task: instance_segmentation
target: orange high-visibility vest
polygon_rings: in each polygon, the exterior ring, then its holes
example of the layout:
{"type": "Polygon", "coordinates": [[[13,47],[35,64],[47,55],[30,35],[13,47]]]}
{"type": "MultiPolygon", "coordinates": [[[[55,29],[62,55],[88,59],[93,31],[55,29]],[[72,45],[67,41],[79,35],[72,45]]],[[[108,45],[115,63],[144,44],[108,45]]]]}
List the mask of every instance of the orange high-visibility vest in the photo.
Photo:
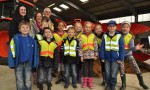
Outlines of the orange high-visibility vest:
{"type": "Polygon", "coordinates": [[[83,34],[81,35],[82,41],[82,46],[83,50],[85,50],[89,49],[94,50],[94,39],[95,35],[93,34],[89,34],[91,35],[87,36],[83,34]]]}
{"type": "Polygon", "coordinates": [[[40,56],[49,56],[50,58],[54,58],[54,50],[56,49],[57,45],[55,42],[51,42],[49,45],[45,40],[41,40],[40,42],[39,40],[40,47],[41,45],[40,56]]]}
{"type": "Polygon", "coordinates": [[[129,49],[129,43],[133,36],[129,33],[125,36],[124,37],[124,47],[125,49],[129,49]]]}

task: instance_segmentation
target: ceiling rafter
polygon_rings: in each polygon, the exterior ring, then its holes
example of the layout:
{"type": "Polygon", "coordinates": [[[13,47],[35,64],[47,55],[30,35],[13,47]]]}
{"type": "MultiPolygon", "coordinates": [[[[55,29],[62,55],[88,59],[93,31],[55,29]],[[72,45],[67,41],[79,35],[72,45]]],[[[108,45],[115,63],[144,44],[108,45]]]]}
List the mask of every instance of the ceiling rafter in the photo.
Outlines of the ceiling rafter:
{"type": "Polygon", "coordinates": [[[96,22],[97,20],[96,16],[95,15],[91,13],[86,10],[85,10],[72,2],[67,0],[64,0],[65,3],[69,5],[83,13],[84,15],[88,16],[91,20],[96,22]]]}

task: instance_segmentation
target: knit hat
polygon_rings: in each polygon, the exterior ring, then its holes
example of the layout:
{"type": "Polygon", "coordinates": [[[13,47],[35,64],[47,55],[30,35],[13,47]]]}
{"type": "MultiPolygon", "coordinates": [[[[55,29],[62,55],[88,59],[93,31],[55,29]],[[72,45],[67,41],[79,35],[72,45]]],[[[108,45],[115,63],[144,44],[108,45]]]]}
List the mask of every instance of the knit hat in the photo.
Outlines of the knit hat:
{"type": "Polygon", "coordinates": [[[126,21],[122,22],[121,26],[123,26],[124,24],[128,24],[131,28],[131,26],[130,22],[126,21]]]}

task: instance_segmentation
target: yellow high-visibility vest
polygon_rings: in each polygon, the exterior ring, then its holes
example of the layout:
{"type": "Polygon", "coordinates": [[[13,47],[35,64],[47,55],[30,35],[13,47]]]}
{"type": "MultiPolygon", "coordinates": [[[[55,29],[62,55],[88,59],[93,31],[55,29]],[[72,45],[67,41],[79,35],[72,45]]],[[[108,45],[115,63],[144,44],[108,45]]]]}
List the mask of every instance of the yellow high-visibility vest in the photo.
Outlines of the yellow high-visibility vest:
{"type": "Polygon", "coordinates": [[[121,34],[117,34],[112,38],[111,38],[105,34],[104,33],[105,45],[105,50],[108,51],[114,50],[115,51],[119,51],[119,40],[121,36],[121,34]]]}
{"type": "Polygon", "coordinates": [[[59,34],[55,33],[53,35],[55,39],[57,44],[60,45],[62,44],[63,39],[64,39],[68,36],[66,32],[65,32],[63,36],[61,37],[59,34]]]}
{"type": "Polygon", "coordinates": [[[128,34],[124,36],[124,49],[129,49],[129,44],[130,40],[134,37],[129,33],[128,34]]]}
{"type": "Polygon", "coordinates": [[[82,32],[80,32],[76,37],[77,39],[81,37],[80,36],[82,35],[82,32]]]}
{"type": "Polygon", "coordinates": [[[98,45],[100,45],[102,41],[103,40],[97,37],[97,41],[98,45]]]}
{"type": "Polygon", "coordinates": [[[40,34],[36,34],[36,39],[37,37],[38,41],[43,40],[43,36],[40,34]]]}
{"type": "Polygon", "coordinates": [[[89,49],[94,50],[94,39],[95,35],[93,34],[89,34],[91,35],[87,36],[83,34],[81,35],[82,41],[82,46],[83,50],[85,50],[89,49]]]}
{"type": "Polygon", "coordinates": [[[71,57],[76,57],[76,53],[77,41],[76,40],[72,40],[70,44],[69,43],[67,39],[66,42],[64,44],[64,53],[65,57],[67,55],[73,56],[71,57]]]}
{"type": "Polygon", "coordinates": [[[45,40],[41,40],[40,42],[39,40],[40,47],[41,45],[40,56],[47,56],[45,57],[49,56],[50,58],[54,58],[54,50],[56,49],[57,45],[55,42],[51,42],[49,45],[45,40]]]}

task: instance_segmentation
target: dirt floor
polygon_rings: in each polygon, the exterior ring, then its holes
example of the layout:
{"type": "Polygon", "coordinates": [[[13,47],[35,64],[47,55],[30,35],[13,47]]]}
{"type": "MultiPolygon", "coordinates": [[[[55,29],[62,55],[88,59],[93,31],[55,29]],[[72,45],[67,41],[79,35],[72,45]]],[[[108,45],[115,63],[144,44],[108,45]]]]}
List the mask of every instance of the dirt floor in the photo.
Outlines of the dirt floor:
{"type": "MultiPolygon", "coordinates": [[[[0,90],[16,90],[14,71],[14,70],[8,68],[8,66],[0,65],[0,90]]],[[[126,90],[144,90],[139,86],[138,81],[135,74],[127,74],[127,86],[126,90]]],[[[91,90],[105,90],[104,89],[103,85],[102,87],[101,84],[102,80],[99,78],[94,78],[94,87],[95,85],[94,89],[91,90]]],[[[63,85],[65,84],[62,83],[58,85],[54,84],[54,83],[56,80],[56,78],[53,78],[52,82],[53,86],[52,85],[52,90],[67,90],[63,88],[63,85]]],[[[144,72],[143,75],[145,83],[150,87],[150,72],[144,72]]],[[[121,85],[120,77],[118,73],[117,89],[118,90],[119,90],[119,89],[121,85]]],[[[84,88],[86,89],[81,88],[81,85],[78,84],[78,88],[75,90],[90,90],[89,88],[84,88]]],[[[38,88],[34,85],[32,86],[33,90],[38,90],[38,88]]],[[[74,90],[71,85],[70,85],[68,89],[69,90],[74,90]]],[[[46,90],[46,86],[44,86],[44,90],[46,90]]]]}

